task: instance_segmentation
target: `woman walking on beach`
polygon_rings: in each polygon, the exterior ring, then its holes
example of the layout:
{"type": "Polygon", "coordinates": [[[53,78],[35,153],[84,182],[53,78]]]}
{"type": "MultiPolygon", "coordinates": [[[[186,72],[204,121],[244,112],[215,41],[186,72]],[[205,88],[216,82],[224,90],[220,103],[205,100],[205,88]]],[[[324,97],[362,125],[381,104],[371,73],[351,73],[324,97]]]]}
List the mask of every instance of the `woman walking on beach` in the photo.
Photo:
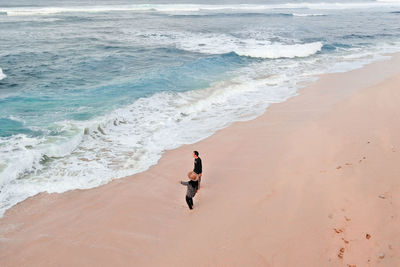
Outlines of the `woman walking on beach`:
{"type": "Polygon", "coordinates": [[[191,172],[188,173],[188,178],[191,180],[187,182],[184,181],[180,181],[181,184],[187,186],[186,201],[186,202],[188,205],[189,209],[193,210],[193,198],[195,195],[198,189],[198,184],[197,177],[199,177],[195,174],[197,173],[191,172]]]}

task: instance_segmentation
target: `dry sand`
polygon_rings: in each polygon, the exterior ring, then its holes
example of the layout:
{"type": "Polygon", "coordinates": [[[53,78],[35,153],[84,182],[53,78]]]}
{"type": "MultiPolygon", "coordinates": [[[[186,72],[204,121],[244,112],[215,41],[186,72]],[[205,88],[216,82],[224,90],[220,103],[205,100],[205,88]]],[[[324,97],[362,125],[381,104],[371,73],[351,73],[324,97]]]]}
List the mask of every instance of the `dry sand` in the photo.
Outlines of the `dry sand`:
{"type": "Polygon", "coordinates": [[[373,63],[361,69],[345,73],[324,75],[316,82],[301,91],[300,95],[285,102],[271,106],[264,115],[252,121],[236,123],[201,142],[166,152],[158,164],[147,171],[91,190],[76,190],[61,194],[40,194],[21,203],[8,211],[0,221],[0,266],[400,266],[400,55],[395,55],[391,60],[373,63]],[[198,149],[203,160],[204,171],[202,187],[195,199],[195,208],[190,212],[185,203],[185,187],[178,183],[192,167],[191,152],[198,149]]]}

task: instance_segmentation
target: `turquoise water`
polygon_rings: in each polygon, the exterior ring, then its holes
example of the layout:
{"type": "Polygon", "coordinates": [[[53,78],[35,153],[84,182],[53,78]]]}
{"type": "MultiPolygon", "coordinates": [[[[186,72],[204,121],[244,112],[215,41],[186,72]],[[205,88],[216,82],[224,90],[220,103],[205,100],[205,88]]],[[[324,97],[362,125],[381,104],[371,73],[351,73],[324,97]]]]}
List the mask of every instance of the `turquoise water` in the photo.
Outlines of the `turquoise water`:
{"type": "Polygon", "coordinates": [[[215,4],[170,4],[163,2],[131,5],[127,2],[102,1],[95,4],[73,1],[60,1],[56,7],[51,1],[38,1],[33,5],[28,1],[8,2],[0,1],[0,89],[0,213],[26,198],[41,192],[61,192],[77,188],[89,188],[106,183],[113,179],[142,171],[158,161],[163,151],[200,140],[235,121],[251,119],[260,114],[272,103],[281,102],[296,94],[301,81],[311,81],[317,74],[353,69],[372,61],[382,59],[384,53],[399,51],[400,37],[400,4],[374,1],[341,2],[337,4],[312,2],[304,3],[273,1],[259,1],[245,5],[235,2],[215,4]]]}

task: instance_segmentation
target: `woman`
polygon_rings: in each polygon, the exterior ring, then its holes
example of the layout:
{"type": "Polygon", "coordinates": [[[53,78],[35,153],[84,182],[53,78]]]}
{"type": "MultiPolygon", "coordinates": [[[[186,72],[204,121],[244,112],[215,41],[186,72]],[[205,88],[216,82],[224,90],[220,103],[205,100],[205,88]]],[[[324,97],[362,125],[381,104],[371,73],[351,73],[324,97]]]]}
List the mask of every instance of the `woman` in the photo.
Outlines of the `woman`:
{"type": "Polygon", "coordinates": [[[191,180],[187,182],[181,181],[180,182],[181,184],[187,186],[186,201],[186,202],[188,205],[189,209],[193,209],[193,198],[195,195],[198,189],[198,183],[197,178],[198,176],[193,172],[189,172],[188,174],[188,178],[191,180]]]}

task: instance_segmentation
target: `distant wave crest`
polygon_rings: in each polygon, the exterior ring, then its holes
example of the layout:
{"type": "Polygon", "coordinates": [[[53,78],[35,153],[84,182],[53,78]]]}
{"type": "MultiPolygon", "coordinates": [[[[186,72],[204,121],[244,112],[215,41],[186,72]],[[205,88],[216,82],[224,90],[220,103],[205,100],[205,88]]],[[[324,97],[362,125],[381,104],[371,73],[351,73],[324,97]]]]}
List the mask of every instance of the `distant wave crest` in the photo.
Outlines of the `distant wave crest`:
{"type": "Polygon", "coordinates": [[[324,14],[317,13],[315,14],[311,14],[297,13],[293,13],[292,16],[301,17],[306,17],[321,16],[327,16],[324,14]]]}
{"type": "Polygon", "coordinates": [[[376,0],[377,2],[386,3],[400,3],[400,0],[376,0]]]}
{"type": "Polygon", "coordinates": [[[321,10],[344,9],[367,8],[375,8],[393,6],[393,5],[400,6],[400,0],[378,0],[375,2],[364,2],[342,3],[330,3],[326,2],[318,3],[309,3],[305,2],[301,3],[264,4],[237,4],[215,5],[193,4],[144,4],[124,5],[94,6],[82,6],[60,7],[18,7],[0,8],[0,14],[11,16],[21,16],[25,15],[29,16],[40,15],[52,15],[62,13],[73,13],[82,12],[87,13],[118,12],[125,11],[132,12],[158,12],[178,14],[205,12],[232,12],[243,11],[260,12],[278,9],[316,9],[321,10]]]}

